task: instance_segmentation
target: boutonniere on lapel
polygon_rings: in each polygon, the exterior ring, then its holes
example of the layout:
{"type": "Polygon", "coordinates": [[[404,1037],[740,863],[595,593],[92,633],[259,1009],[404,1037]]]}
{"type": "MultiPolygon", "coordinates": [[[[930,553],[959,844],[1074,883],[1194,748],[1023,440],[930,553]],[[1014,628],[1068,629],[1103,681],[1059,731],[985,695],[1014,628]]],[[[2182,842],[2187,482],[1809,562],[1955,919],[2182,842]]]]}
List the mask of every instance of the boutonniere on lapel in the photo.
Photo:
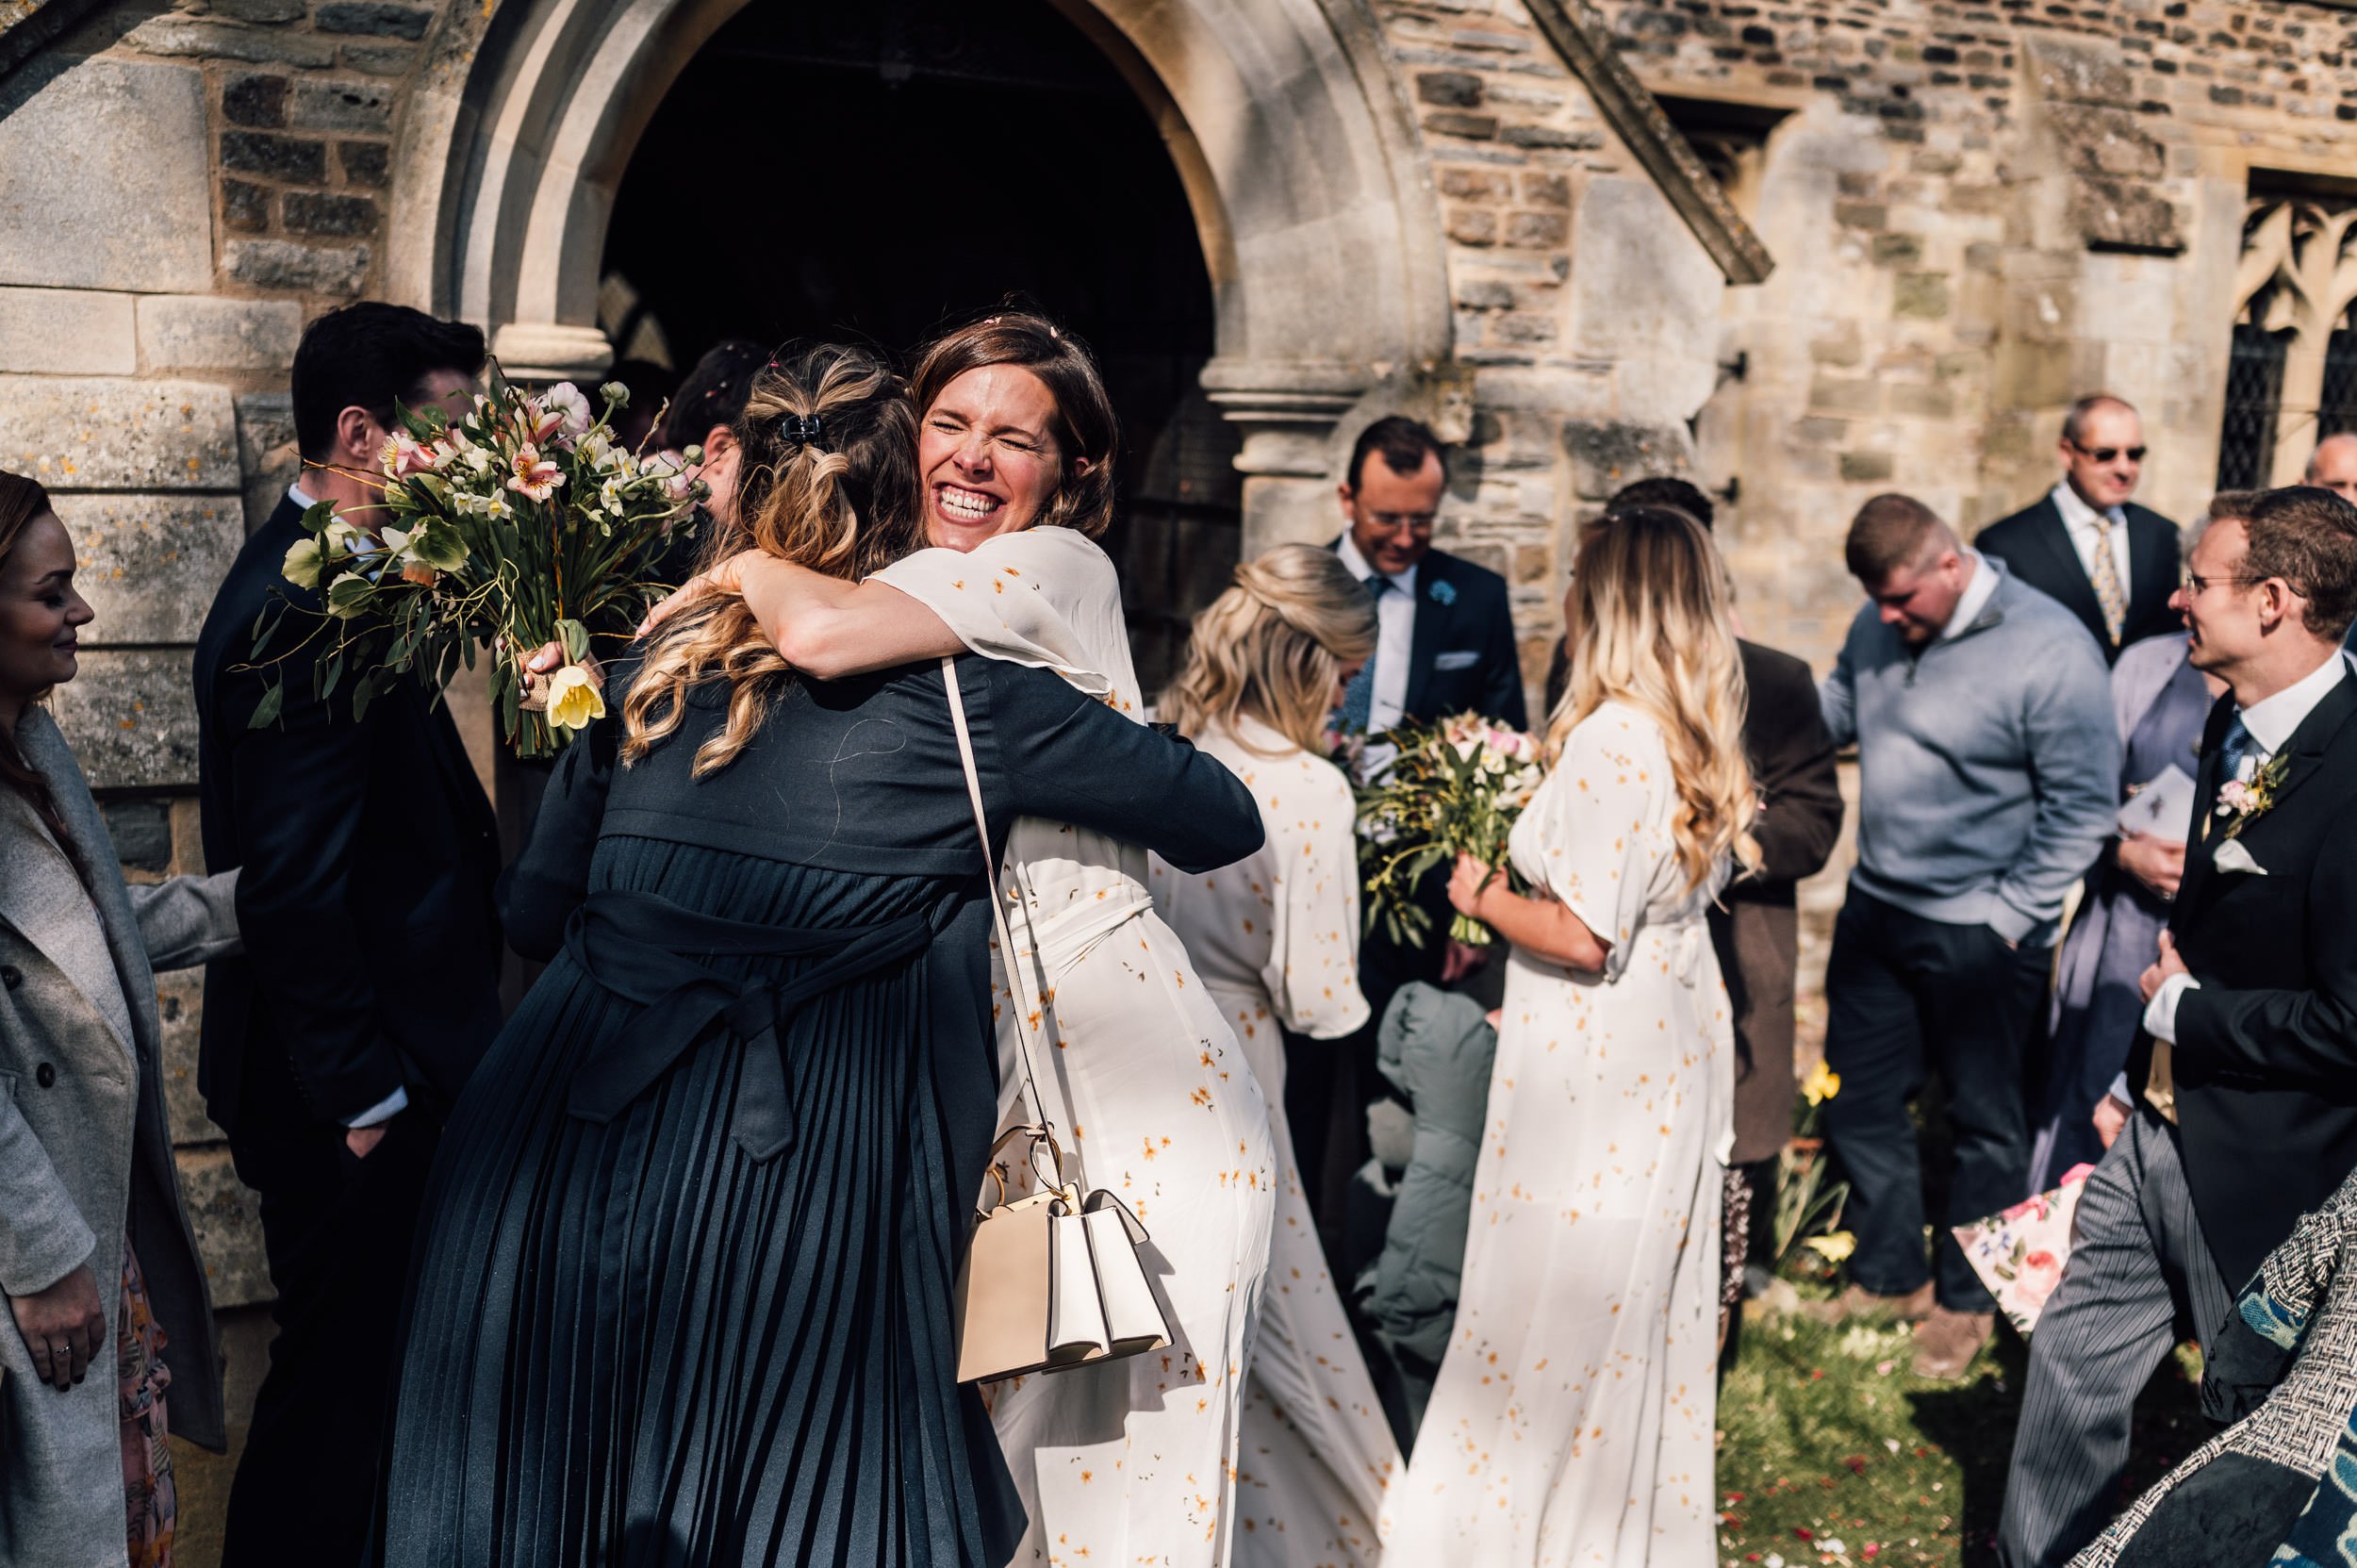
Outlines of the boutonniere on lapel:
{"type": "Polygon", "coordinates": [[[2223,838],[2232,842],[2250,822],[2272,807],[2287,769],[2291,754],[2286,751],[2276,755],[2246,781],[2236,780],[2224,784],[2218,792],[2216,816],[2226,818],[2223,838]]]}
{"type": "Polygon", "coordinates": [[[1435,602],[1444,606],[1453,605],[1459,595],[1454,584],[1444,579],[1435,579],[1428,586],[1428,597],[1435,602]]]}

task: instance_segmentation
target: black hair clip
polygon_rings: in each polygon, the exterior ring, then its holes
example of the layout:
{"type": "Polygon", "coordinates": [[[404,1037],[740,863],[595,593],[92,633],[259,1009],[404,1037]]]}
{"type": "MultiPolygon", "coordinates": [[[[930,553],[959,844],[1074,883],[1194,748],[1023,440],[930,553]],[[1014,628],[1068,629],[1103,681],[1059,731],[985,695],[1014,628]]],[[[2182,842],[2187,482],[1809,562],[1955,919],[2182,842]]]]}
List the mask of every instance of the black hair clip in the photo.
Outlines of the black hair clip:
{"type": "Polygon", "coordinates": [[[781,438],[788,445],[807,445],[822,451],[829,450],[825,443],[825,432],[821,417],[816,414],[807,417],[789,413],[780,420],[781,438]]]}

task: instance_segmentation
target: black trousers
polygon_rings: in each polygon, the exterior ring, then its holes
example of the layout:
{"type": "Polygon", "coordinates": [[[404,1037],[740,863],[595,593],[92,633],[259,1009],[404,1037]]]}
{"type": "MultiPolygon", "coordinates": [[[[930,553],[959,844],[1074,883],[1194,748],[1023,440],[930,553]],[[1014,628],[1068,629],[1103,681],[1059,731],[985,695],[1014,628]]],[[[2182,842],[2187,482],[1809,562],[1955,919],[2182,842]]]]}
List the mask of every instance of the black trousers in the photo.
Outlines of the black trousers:
{"type": "Polygon", "coordinates": [[[249,1069],[232,1151],[239,1178],[257,1192],[270,1273],[278,1296],[272,1314],[277,1330],[228,1502],[223,1568],[277,1568],[292,1562],[343,1568],[362,1562],[378,1475],[379,1441],[387,1421],[412,1240],[439,1131],[438,1117],[415,1102],[389,1121],[384,1138],[365,1161],[351,1155],[340,1128],[321,1121],[301,1101],[288,1069],[274,1064],[249,1069]]]}
{"type": "Polygon", "coordinates": [[[1938,1303],[1956,1312],[1991,1312],[1996,1305],[1946,1230],[1996,1213],[2025,1197],[2029,1155],[2023,1075],[2026,1050],[2049,980],[2052,948],[2009,949],[1992,929],[1929,921],[1851,887],[1837,925],[1826,982],[1829,1013],[1825,1058],[1842,1083],[1825,1108],[1828,1140],[1852,1187],[1842,1221],[1856,1238],[1849,1277],[1866,1290],[1886,1296],[1910,1293],[1935,1274],[1938,1303]],[[1934,1072],[1943,1081],[1953,1146],[1947,1201],[1935,1239],[1936,1270],[1928,1267],[1922,1235],[1926,1216],[1920,1157],[1909,1104],[1934,1072]]]}

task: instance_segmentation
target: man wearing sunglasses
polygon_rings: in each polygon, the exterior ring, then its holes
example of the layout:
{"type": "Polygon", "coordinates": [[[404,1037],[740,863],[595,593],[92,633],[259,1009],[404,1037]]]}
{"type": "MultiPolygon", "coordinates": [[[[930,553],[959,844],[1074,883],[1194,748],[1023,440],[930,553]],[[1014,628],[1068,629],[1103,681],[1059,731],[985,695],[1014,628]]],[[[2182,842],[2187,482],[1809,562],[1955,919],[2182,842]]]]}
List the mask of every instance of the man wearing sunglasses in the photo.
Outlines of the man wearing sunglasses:
{"type": "Polygon", "coordinates": [[[2104,393],[2079,399],[2067,412],[2058,449],[2064,471],[2062,480],[2039,502],[1982,530],[1974,543],[1985,553],[2002,559],[2016,578],[2059,601],[2086,625],[2109,663],[2134,642],[2179,630],[2178,617],[2168,606],[2180,571],[2180,531],[2167,518],[2131,503],[2147,452],[2138,414],[2129,404],[2104,393]]]}

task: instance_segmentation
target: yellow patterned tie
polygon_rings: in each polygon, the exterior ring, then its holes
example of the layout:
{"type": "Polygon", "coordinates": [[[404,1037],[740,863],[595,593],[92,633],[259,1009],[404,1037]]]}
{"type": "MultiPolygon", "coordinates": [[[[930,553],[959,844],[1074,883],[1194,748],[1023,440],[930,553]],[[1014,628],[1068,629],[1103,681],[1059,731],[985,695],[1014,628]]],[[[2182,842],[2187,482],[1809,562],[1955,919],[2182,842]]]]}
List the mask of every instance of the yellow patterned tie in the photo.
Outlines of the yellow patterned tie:
{"type": "Polygon", "coordinates": [[[2110,541],[2116,523],[2108,512],[2096,514],[2097,534],[2092,579],[2110,645],[2116,649],[2119,646],[2123,633],[2126,612],[2126,601],[2118,576],[2115,555],[2110,541]]]}

